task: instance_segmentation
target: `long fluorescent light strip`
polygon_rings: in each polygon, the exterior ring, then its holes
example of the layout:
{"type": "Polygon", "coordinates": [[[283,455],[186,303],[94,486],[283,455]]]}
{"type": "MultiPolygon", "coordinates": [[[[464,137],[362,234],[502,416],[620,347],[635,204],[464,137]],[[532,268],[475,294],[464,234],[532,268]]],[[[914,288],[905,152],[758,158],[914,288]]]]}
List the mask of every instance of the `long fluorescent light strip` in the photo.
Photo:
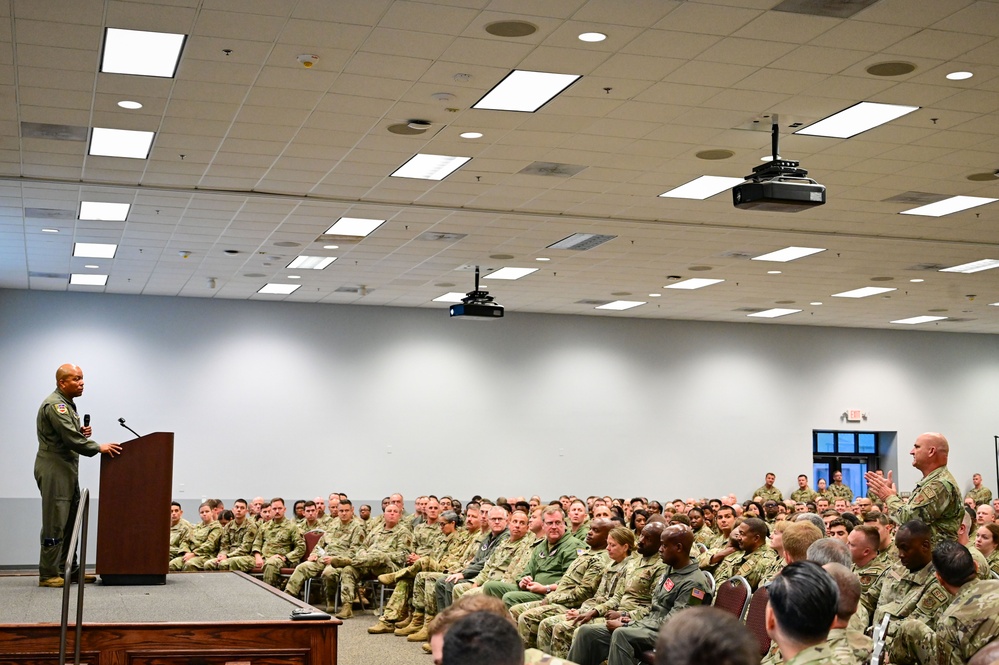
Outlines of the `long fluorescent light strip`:
{"type": "Polygon", "coordinates": [[[723,279],[692,278],[673,284],[665,286],[664,288],[686,290],[692,290],[701,288],[723,282],[723,279]]]}
{"type": "Polygon", "coordinates": [[[130,204],[120,203],[82,201],[80,207],[79,219],[85,221],[126,221],[130,208],[130,204]]]}
{"type": "Polygon", "coordinates": [[[863,298],[881,294],[897,290],[896,288],[878,287],[864,287],[856,289],[834,294],[831,297],[858,298],[863,298]]]}
{"type": "Polygon", "coordinates": [[[309,256],[303,255],[294,259],[287,267],[289,269],[302,269],[323,270],[337,259],[334,257],[329,257],[309,256]]]}
{"type": "Polygon", "coordinates": [[[166,78],[174,77],[186,36],[182,34],[142,31],[108,28],[106,32],[101,71],[105,73],[137,75],[166,78]]]}
{"type": "Polygon", "coordinates": [[[93,243],[75,243],[73,257],[94,258],[105,258],[109,259],[114,258],[117,248],[117,244],[93,243]]]}
{"type": "Polygon", "coordinates": [[[518,70],[514,70],[471,107],[477,109],[528,112],[535,112],[579,79],[582,75],[574,75],[518,70]]]}
{"type": "Polygon", "coordinates": [[[860,102],[833,115],[794,132],[796,134],[837,138],[849,138],[918,110],[921,107],[867,102],[860,102]]]}
{"type": "Polygon", "coordinates": [[[957,273],[970,274],[999,267],[999,260],[993,259],[985,259],[939,270],[941,272],[953,272],[957,273]]]}
{"type": "Polygon", "coordinates": [[[891,323],[896,324],[915,325],[947,319],[949,317],[941,316],[932,316],[926,315],[924,316],[918,316],[897,320],[891,321],[891,323]]]}
{"type": "Polygon", "coordinates": [[[595,307],[597,309],[621,311],[647,304],[645,301],[631,301],[619,300],[595,307]]]}
{"type": "Polygon", "coordinates": [[[302,285],[283,284],[273,283],[267,283],[256,293],[261,294],[290,295],[302,285]]]}
{"type": "Polygon", "coordinates": [[[70,285],[91,286],[106,286],[108,275],[100,274],[84,274],[75,273],[71,274],[70,285]]]}
{"type": "Polygon", "coordinates": [[[483,279],[516,280],[539,270],[538,268],[505,267],[483,276],[483,279]]]}
{"type": "Polygon", "coordinates": [[[749,314],[746,316],[760,318],[775,318],[800,312],[803,310],[799,309],[773,308],[765,311],[749,314]]]}
{"type": "Polygon", "coordinates": [[[744,178],[713,176],[701,176],[689,182],[657,196],[664,198],[676,198],[700,200],[704,200],[725,191],[729,190],[736,185],[744,182],[744,178]]]}
{"type": "Polygon", "coordinates": [[[395,177],[441,181],[469,161],[470,157],[451,156],[430,154],[417,154],[401,166],[389,176],[395,177]]]}
{"type": "Polygon", "coordinates": [[[955,196],[940,201],[900,212],[899,214],[924,216],[935,217],[940,217],[995,202],[999,199],[994,198],[963,196],[955,196]]]}
{"type": "Polygon", "coordinates": [[[379,219],[373,219],[342,217],[336,222],[326,231],[326,235],[334,235],[364,237],[370,234],[386,221],[379,219]]]}
{"type": "Polygon", "coordinates": [[[90,147],[88,155],[103,156],[144,159],[148,157],[155,133],[150,131],[125,130],[94,127],[92,130],[90,147]]]}
{"type": "Polygon", "coordinates": [[[820,248],[797,247],[792,246],[786,248],[755,257],[750,260],[758,261],[781,262],[787,262],[822,252],[827,250],[820,248]]]}

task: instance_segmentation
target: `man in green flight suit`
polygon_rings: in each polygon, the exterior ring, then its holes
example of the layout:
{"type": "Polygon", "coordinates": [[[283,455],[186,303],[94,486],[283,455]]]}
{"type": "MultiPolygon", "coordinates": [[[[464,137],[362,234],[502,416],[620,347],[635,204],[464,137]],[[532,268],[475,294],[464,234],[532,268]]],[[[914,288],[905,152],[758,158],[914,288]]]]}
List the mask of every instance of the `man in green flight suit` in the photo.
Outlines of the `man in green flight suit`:
{"type": "MultiPolygon", "coordinates": [[[[76,365],[64,364],[56,370],[56,390],[43,401],[38,411],[36,420],[38,448],[33,472],[42,497],[42,522],[39,567],[39,586],[61,588],[64,583],[60,572],[69,556],[73,555],[75,564],[75,552],[69,552],[69,544],[81,494],[78,482],[79,455],[93,456],[99,453],[113,456],[122,452],[119,443],[99,444],[89,438],[93,429],[87,424],[82,425],[74,400],[83,394],[84,382],[82,369],[76,365]]],[[[86,576],[86,582],[96,581],[93,576],[86,576]]]]}
{"type": "Polygon", "coordinates": [[[585,548],[584,543],[572,537],[567,531],[562,510],[559,506],[552,505],[543,510],[542,515],[546,539],[535,546],[524,575],[517,584],[494,581],[487,581],[483,587],[483,593],[502,598],[508,609],[517,604],[544,599],[545,595],[554,591],[559,581],[577,555],[578,551],[585,548]]]}

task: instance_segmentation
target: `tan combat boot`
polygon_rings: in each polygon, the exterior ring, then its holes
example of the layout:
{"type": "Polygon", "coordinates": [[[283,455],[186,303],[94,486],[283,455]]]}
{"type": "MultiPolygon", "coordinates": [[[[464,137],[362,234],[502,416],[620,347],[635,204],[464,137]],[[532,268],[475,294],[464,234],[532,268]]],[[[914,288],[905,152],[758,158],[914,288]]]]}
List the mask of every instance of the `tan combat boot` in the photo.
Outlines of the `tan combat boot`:
{"type": "Polygon", "coordinates": [[[395,629],[394,624],[379,617],[378,623],[368,628],[367,631],[370,634],[384,634],[393,633],[395,629]]]}
{"type": "Polygon", "coordinates": [[[423,627],[418,631],[411,634],[407,637],[407,641],[412,642],[427,642],[429,638],[428,624],[425,623],[423,627]]]}
{"type": "Polygon", "coordinates": [[[350,603],[344,603],[339,612],[335,614],[336,618],[343,620],[345,619],[349,619],[353,617],[352,607],[350,603]]]}
{"type": "Polygon", "coordinates": [[[397,628],[395,632],[395,636],[407,636],[415,633],[424,627],[425,619],[425,615],[421,612],[414,612],[407,626],[399,626],[397,623],[397,628]]]}
{"type": "Polygon", "coordinates": [[[64,582],[63,578],[59,577],[52,577],[45,579],[40,579],[39,583],[39,587],[58,588],[64,588],[64,582]]]}
{"type": "Polygon", "coordinates": [[[424,642],[421,646],[423,652],[427,654],[431,654],[432,652],[432,648],[429,642],[424,642]]]}
{"type": "Polygon", "coordinates": [[[395,584],[396,580],[396,576],[395,573],[390,572],[378,576],[378,582],[382,584],[387,586],[395,584]]]}

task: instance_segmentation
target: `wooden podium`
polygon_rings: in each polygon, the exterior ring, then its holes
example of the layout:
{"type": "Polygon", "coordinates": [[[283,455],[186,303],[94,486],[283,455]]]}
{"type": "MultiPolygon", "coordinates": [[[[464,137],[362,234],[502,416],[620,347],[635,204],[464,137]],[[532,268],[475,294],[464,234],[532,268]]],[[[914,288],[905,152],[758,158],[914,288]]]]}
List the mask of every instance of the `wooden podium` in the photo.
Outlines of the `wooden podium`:
{"type": "Polygon", "coordinates": [[[101,455],[101,464],[97,543],[96,571],[105,585],[142,585],[165,584],[169,561],[170,519],[174,434],[170,432],[157,432],[122,443],[122,454],[115,457],[101,455]]]}

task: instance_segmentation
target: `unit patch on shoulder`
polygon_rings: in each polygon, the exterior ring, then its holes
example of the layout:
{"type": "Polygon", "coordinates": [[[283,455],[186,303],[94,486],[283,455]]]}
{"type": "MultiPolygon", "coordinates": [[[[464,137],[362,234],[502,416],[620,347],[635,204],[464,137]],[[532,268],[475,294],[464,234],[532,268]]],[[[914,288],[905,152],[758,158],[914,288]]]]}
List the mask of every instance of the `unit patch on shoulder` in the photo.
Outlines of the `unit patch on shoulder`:
{"type": "Polygon", "coordinates": [[[671,591],[674,587],[674,583],[672,579],[673,578],[667,577],[664,583],[664,587],[667,592],[671,591]]]}
{"type": "Polygon", "coordinates": [[[65,403],[60,403],[55,405],[55,407],[58,413],[63,414],[64,414],[68,413],[68,409],[65,403]]]}

